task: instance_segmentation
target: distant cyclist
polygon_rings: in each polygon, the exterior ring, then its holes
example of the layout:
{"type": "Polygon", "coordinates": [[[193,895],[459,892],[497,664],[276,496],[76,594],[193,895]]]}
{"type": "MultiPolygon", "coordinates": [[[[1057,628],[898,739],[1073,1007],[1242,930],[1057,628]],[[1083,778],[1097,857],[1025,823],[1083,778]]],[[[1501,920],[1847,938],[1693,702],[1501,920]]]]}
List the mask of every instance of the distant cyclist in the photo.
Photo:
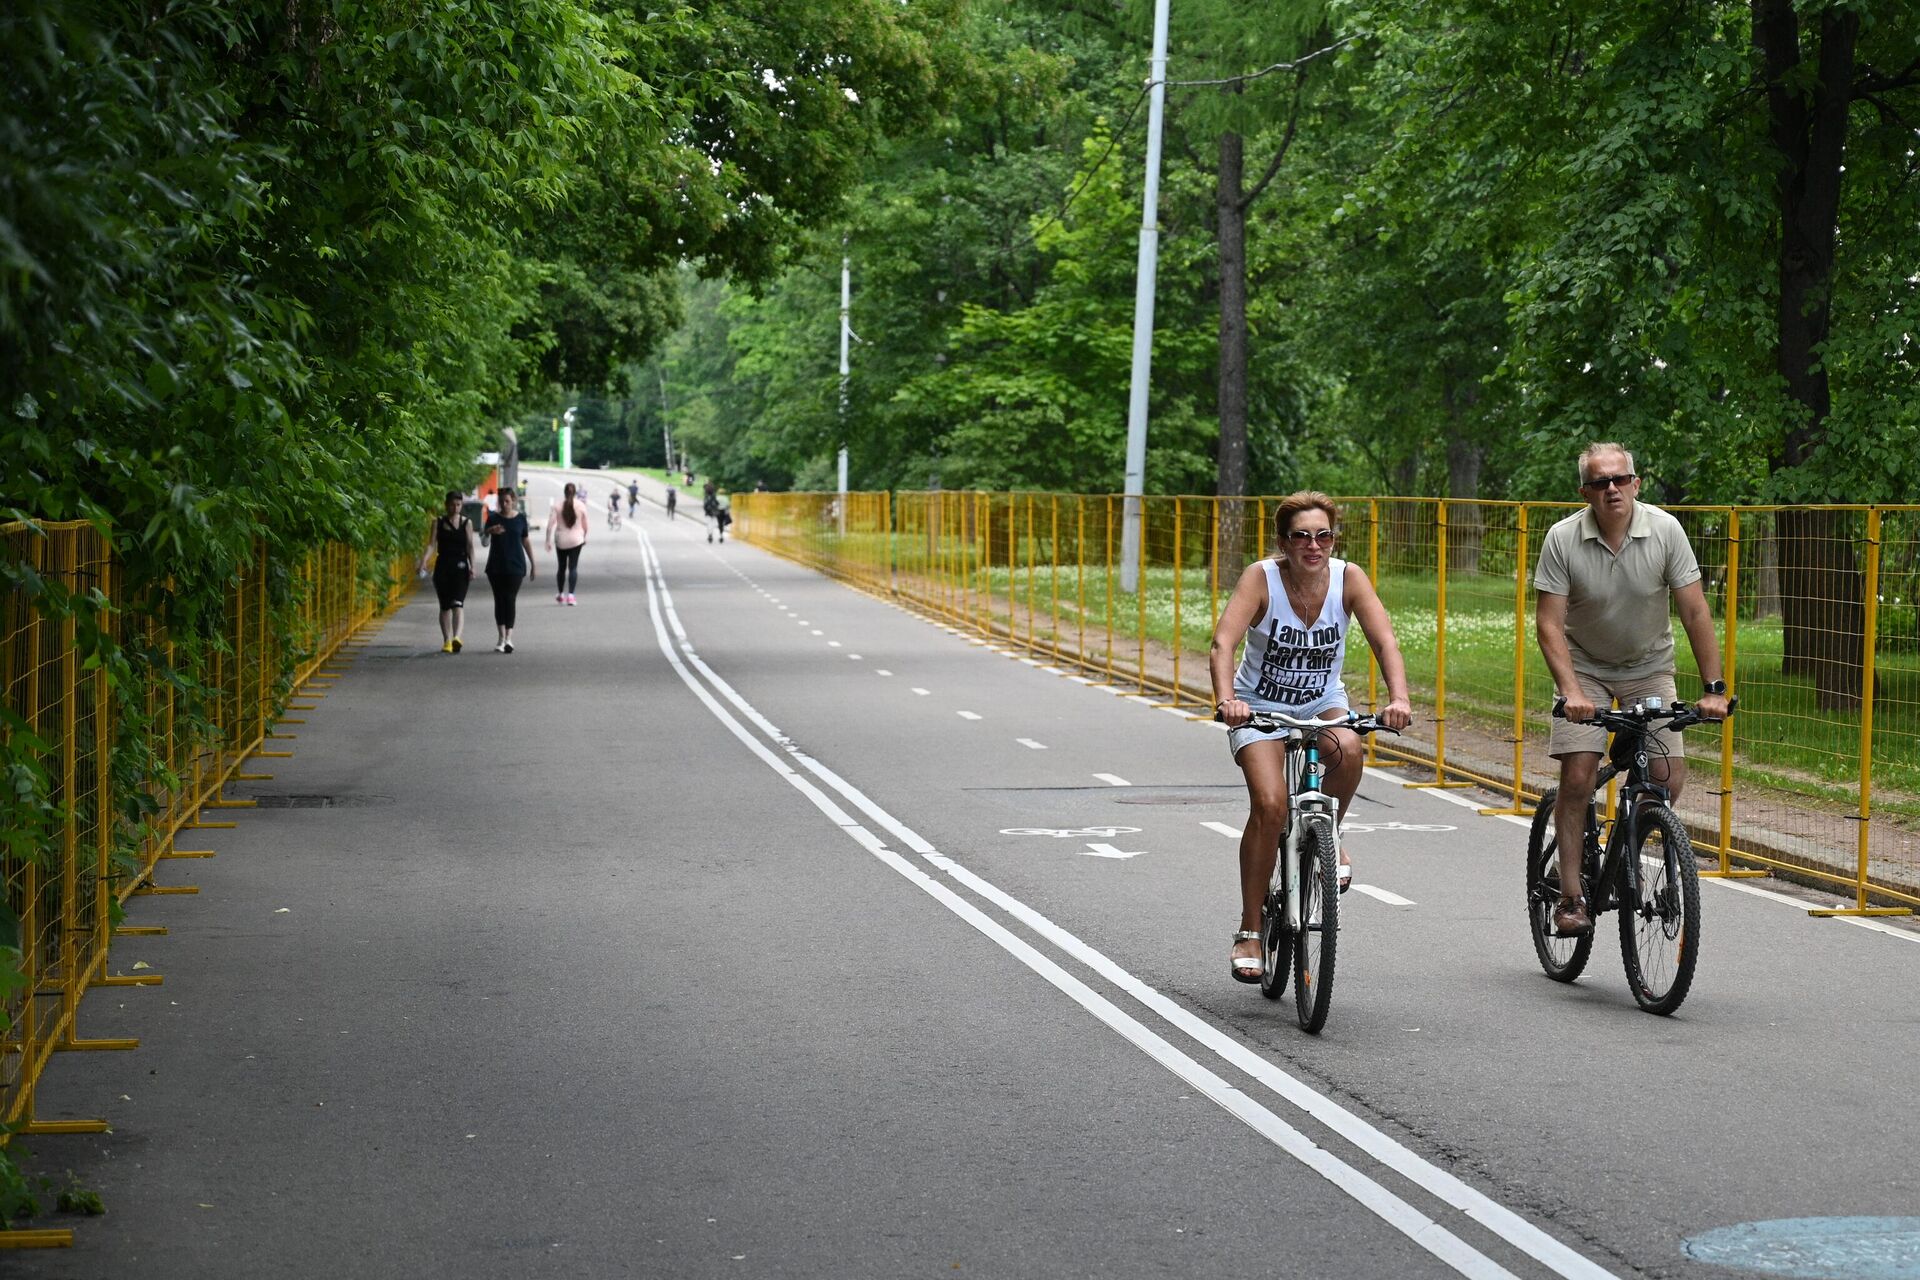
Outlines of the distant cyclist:
{"type": "Polygon", "coordinates": [[[608,518],[608,525],[610,529],[620,529],[622,518],[620,492],[616,489],[609,493],[608,518]]]}
{"type": "MultiPolygon", "coordinates": [[[[1274,516],[1279,543],[1275,556],[1247,567],[1218,621],[1210,648],[1210,670],[1217,711],[1229,729],[1228,744],[1244,775],[1251,803],[1239,853],[1241,917],[1230,952],[1230,973],[1238,981],[1252,983],[1261,980],[1260,914],[1289,815],[1285,760],[1288,730],[1260,730],[1247,724],[1253,712],[1280,712],[1298,719],[1338,719],[1350,711],[1342,674],[1349,625],[1357,619],[1386,679],[1389,701],[1377,716],[1387,727],[1400,730],[1412,722],[1405,668],[1387,612],[1363,569],[1331,555],[1338,525],[1335,501],[1323,493],[1302,490],[1281,501],[1274,516]],[[1244,639],[1246,655],[1236,671],[1233,656],[1244,639]]],[[[1363,754],[1358,736],[1345,728],[1321,734],[1326,792],[1335,797],[1343,821],[1362,774],[1363,754]]],[[[1339,856],[1339,889],[1345,893],[1352,879],[1351,863],[1343,844],[1339,856]]]]}
{"type": "MultiPolygon", "coordinates": [[[[1671,611],[1677,611],[1687,632],[1704,688],[1696,706],[1707,719],[1725,718],[1727,703],[1718,639],[1704,593],[1699,565],[1683,528],[1670,513],[1636,501],[1640,486],[1632,456],[1620,443],[1589,444],[1578,458],[1577,475],[1587,509],[1556,522],[1542,541],[1535,575],[1537,640],[1565,707],[1565,719],[1553,720],[1548,753],[1561,764],[1555,823],[1559,850],[1581,849],[1587,799],[1591,797],[1607,731],[1585,723],[1599,708],[1657,696],[1671,703],[1677,695],[1671,611]]],[[[1652,736],[1661,748],[1650,761],[1648,775],[1677,801],[1686,779],[1682,735],[1662,728],[1652,736]]],[[[1582,886],[1565,886],[1553,916],[1554,930],[1563,935],[1585,934],[1593,926],[1582,886]]]]}

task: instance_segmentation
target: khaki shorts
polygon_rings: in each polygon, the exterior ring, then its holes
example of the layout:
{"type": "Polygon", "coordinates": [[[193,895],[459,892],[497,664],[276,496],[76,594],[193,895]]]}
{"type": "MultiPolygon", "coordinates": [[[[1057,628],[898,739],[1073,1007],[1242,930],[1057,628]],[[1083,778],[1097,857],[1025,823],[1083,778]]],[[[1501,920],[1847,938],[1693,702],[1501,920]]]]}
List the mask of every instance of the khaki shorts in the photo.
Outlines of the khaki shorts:
{"type": "MultiPolygon", "coordinates": [[[[1605,680],[1585,673],[1576,673],[1581,686],[1598,710],[1616,704],[1625,707],[1647,697],[1660,697],[1670,706],[1677,696],[1674,673],[1670,671],[1629,679],[1605,680]]],[[[1606,750],[1607,731],[1599,726],[1574,724],[1562,719],[1554,719],[1551,725],[1549,756],[1556,759],[1566,755],[1587,752],[1603,755],[1606,750]]],[[[1685,757],[1681,733],[1663,727],[1651,736],[1672,759],[1685,757]]]]}

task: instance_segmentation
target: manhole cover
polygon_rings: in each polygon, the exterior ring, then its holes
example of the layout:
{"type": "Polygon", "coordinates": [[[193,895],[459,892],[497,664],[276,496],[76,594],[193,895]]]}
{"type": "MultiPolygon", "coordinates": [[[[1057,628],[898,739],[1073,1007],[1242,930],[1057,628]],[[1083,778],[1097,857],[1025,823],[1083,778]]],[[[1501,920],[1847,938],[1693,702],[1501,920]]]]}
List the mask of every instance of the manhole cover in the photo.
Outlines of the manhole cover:
{"type": "Polygon", "coordinates": [[[1683,1251],[1693,1260],[1802,1280],[1915,1280],[1920,1277],[1920,1217],[1833,1217],[1785,1219],[1736,1224],[1685,1240],[1683,1251]]]}
{"type": "Polygon", "coordinates": [[[251,797],[258,808],[376,807],[392,804],[394,797],[386,795],[365,794],[357,795],[336,795],[300,793],[284,794],[264,794],[251,797]]]}

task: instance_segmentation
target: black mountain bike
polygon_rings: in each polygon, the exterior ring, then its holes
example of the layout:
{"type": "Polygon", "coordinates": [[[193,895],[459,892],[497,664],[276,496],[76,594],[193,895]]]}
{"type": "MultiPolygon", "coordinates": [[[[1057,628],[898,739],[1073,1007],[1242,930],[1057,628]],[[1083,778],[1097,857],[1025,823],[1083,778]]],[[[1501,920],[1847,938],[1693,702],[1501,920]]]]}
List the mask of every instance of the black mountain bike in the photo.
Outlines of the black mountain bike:
{"type": "MultiPolygon", "coordinates": [[[[1652,732],[1663,725],[1677,731],[1705,721],[1696,708],[1651,697],[1630,708],[1599,711],[1589,722],[1613,733],[1607,760],[1596,773],[1595,791],[1586,804],[1583,862],[1589,910],[1595,922],[1604,911],[1618,909],[1623,963],[1632,993],[1643,1010],[1670,1015],[1686,998],[1696,969],[1701,929],[1698,870],[1687,827],[1671,809],[1668,789],[1649,779],[1649,761],[1663,753],[1652,732]],[[1596,798],[1612,779],[1624,775],[1616,817],[1608,825],[1602,822],[1596,798]]],[[[1596,928],[1573,937],[1557,934],[1551,917],[1561,896],[1560,860],[1554,816],[1556,788],[1544,792],[1533,819],[1527,850],[1527,912],[1535,952],[1548,977],[1570,983],[1581,975],[1591,955],[1596,928]]],[[[1553,716],[1564,719],[1564,699],[1556,699],[1553,716]]]]}
{"type": "Polygon", "coordinates": [[[1291,969],[1298,1024],[1311,1034],[1322,1030],[1330,1010],[1338,937],[1338,802],[1320,789],[1325,775],[1320,753],[1320,734],[1332,728],[1346,728],[1362,735],[1377,731],[1397,733],[1373,718],[1352,712],[1335,720],[1300,719],[1283,714],[1255,712],[1247,724],[1265,731],[1291,729],[1293,740],[1285,758],[1289,796],[1288,820],[1263,906],[1261,925],[1261,991],[1268,999],[1279,999],[1286,992],[1291,969]]]}

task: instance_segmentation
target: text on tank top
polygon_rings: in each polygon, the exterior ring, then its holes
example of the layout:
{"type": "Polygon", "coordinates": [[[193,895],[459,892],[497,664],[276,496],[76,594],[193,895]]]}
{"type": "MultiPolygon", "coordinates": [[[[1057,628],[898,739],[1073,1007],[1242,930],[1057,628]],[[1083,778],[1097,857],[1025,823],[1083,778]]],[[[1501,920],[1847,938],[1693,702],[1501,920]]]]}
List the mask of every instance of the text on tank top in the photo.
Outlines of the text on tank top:
{"type": "Polygon", "coordinates": [[[1264,618],[1248,631],[1244,656],[1234,682],[1235,695],[1256,709],[1285,711],[1313,705],[1343,686],[1341,680],[1349,618],[1344,599],[1345,560],[1329,558],[1327,594],[1317,617],[1310,622],[1299,619],[1287,594],[1277,560],[1262,561],[1267,580],[1268,603],[1264,618]]]}

